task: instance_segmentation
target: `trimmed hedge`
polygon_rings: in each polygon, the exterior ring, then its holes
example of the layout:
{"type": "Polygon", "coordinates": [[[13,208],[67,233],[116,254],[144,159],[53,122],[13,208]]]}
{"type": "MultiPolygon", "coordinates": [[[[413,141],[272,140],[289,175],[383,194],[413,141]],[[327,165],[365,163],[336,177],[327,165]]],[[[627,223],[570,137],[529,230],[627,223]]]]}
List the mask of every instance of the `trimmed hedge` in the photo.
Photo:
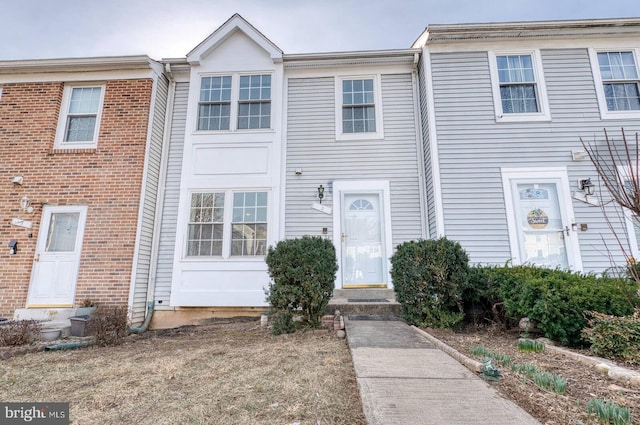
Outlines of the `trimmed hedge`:
{"type": "Polygon", "coordinates": [[[394,284],[396,299],[402,306],[404,319],[413,324],[438,328],[454,327],[464,318],[462,299],[462,293],[468,279],[468,257],[458,242],[449,241],[446,237],[435,240],[423,240],[406,242],[399,245],[391,260],[392,267],[391,274],[394,284]]]}
{"type": "Polygon", "coordinates": [[[598,277],[592,274],[586,274],[529,266],[498,267],[494,266],[475,266],[471,274],[473,279],[465,292],[465,300],[482,300],[486,303],[495,302],[498,298],[503,300],[507,319],[515,321],[523,317],[528,317],[536,322],[538,327],[544,331],[546,337],[564,344],[579,346],[586,343],[581,334],[583,328],[587,326],[587,320],[584,315],[584,311],[593,311],[615,316],[625,316],[633,313],[635,307],[640,305],[636,284],[627,279],[606,277],[598,277]]]}
{"type": "Polygon", "coordinates": [[[276,334],[294,332],[297,326],[293,321],[294,316],[300,316],[301,324],[314,328],[320,326],[320,320],[332,295],[335,284],[335,277],[338,269],[335,249],[331,241],[318,237],[305,236],[301,238],[279,241],[275,247],[269,247],[266,258],[269,274],[273,281],[266,291],[267,300],[271,305],[271,311],[273,318],[272,332],[276,334]]]}

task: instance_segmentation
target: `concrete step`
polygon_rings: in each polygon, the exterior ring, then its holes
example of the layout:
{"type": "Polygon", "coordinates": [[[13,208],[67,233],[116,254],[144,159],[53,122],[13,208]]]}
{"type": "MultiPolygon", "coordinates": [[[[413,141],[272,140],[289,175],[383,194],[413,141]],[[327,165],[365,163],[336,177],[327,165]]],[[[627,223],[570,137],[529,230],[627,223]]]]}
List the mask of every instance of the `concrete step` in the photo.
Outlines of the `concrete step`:
{"type": "Polygon", "coordinates": [[[63,338],[69,336],[71,331],[71,324],[69,318],[71,317],[90,314],[94,308],[88,307],[80,307],[76,308],[30,308],[16,309],[14,313],[14,320],[36,320],[40,322],[42,329],[60,329],[61,333],[60,337],[63,338]]]}
{"type": "Polygon", "coordinates": [[[401,316],[401,308],[400,304],[396,302],[393,289],[364,288],[362,289],[340,289],[334,290],[334,295],[326,309],[326,314],[334,314],[337,309],[343,316],[356,315],[397,316],[401,316]]]}

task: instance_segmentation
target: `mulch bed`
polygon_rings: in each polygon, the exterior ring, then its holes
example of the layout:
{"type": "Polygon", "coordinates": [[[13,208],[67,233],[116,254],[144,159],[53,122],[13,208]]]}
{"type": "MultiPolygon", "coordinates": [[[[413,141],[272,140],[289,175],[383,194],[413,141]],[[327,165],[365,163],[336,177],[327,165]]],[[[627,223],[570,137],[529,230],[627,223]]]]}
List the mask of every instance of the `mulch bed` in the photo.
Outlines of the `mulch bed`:
{"type": "MultiPolygon", "coordinates": [[[[621,383],[613,381],[594,368],[574,360],[562,354],[549,350],[539,353],[523,353],[518,351],[517,346],[518,334],[494,331],[481,330],[470,332],[455,333],[451,331],[427,329],[428,332],[446,344],[473,359],[482,360],[470,353],[470,347],[481,345],[492,352],[509,355],[513,363],[529,363],[535,365],[538,370],[560,375],[568,380],[566,393],[561,395],[539,388],[532,381],[512,372],[510,368],[497,365],[501,372],[502,378],[497,381],[489,381],[504,397],[511,399],[543,423],[548,425],[587,424],[601,423],[587,414],[586,404],[590,399],[595,398],[612,401],[621,406],[631,408],[632,424],[640,424],[640,388],[626,386],[621,383]]],[[[618,364],[624,367],[640,372],[640,368],[636,365],[618,364]]],[[[585,350],[580,353],[590,355],[585,350]]]]}

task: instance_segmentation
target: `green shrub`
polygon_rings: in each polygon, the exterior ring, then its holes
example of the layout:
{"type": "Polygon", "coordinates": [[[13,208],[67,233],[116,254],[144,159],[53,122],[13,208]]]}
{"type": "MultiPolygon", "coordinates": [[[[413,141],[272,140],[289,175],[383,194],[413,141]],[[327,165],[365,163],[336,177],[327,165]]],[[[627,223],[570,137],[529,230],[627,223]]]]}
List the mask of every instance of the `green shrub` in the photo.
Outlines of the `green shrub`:
{"type": "Polygon", "coordinates": [[[34,320],[18,320],[14,321],[10,321],[0,324],[0,346],[17,346],[31,344],[39,339],[41,327],[40,323],[34,320]]]}
{"type": "Polygon", "coordinates": [[[469,268],[467,255],[458,243],[444,238],[434,240],[423,240],[406,242],[398,246],[391,260],[392,266],[391,272],[397,301],[401,304],[404,318],[410,323],[425,326],[439,328],[445,327],[450,328],[456,326],[463,318],[463,312],[462,293],[467,283],[469,268]]]}
{"type": "Polygon", "coordinates": [[[525,266],[501,267],[492,266],[475,268],[471,273],[470,283],[465,290],[465,300],[490,299],[495,306],[501,298],[504,304],[506,322],[513,323],[524,317],[528,317],[536,322],[547,338],[569,345],[584,345],[581,330],[587,325],[587,320],[584,316],[584,311],[594,311],[619,316],[631,314],[636,306],[640,305],[635,283],[623,278],[599,277],[560,270],[524,265],[525,266]]]}
{"type": "Polygon", "coordinates": [[[528,317],[536,322],[547,338],[569,345],[582,345],[584,341],[581,335],[582,330],[587,324],[584,311],[595,311],[620,316],[631,314],[638,301],[635,285],[627,280],[589,275],[554,270],[544,276],[522,280],[516,290],[504,288],[506,310],[513,317],[528,317]]]}
{"type": "Polygon", "coordinates": [[[294,315],[300,315],[302,320],[301,324],[309,327],[316,328],[320,326],[320,320],[332,295],[335,283],[335,276],[338,268],[335,249],[331,241],[318,237],[305,236],[301,238],[281,241],[275,247],[270,247],[266,258],[269,274],[273,281],[266,291],[267,300],[271,305],[271,314],[277,318],[278,326],[272,326],[272,332],[293,332],[296,327],[293,320],[294,315]]]}
{"type": "Polygon", "coordinates": [[[96,345],[101,346],[110,346],[119,344],[128,333],[129,327],[128,310],[125,306],[99,305],[96,310],[91,313],[87,326],[95,330],[96,345]]]}
{"type": "Polygon", "coordinates": [[[588,327],[583,330],[583,337],[591,343],[591,350],[598,355],[608,357],[620,357],[626,362],[634,364],[640,364],[640,310],[637,310],[633,315],[624,317],[619,317],[592,312],[586,314],[591,317],[588,322],[588,327]]]}
{"type": "MultiPolygon", "coordinates": [[[[505,313],[503,299],[500,292],[500,288],[513,286],[511,281],[504,282],[505,279],[516,279],[507,274],[500,272],[501,268],[494,266],[484,266],[476,265],[469,268],[468,282],[463,291],[463,302],[466,310],[472,311],[480,317],[474,317],[472,322],[483,321],[488,321],[504,329],[509,328],[513,323],[505,313]]],[[[470,323],[471,318],[467,318],[470,323]]]]}

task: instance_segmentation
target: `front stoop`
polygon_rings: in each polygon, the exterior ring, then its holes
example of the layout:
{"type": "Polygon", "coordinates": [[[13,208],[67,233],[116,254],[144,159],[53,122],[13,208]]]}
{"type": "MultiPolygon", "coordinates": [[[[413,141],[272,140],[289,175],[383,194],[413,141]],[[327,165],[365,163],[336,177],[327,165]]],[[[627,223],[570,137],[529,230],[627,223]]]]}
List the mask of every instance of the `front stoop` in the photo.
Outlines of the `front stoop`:
{"type": "Polygon", "coordinates": [[[69,318],[81,314],[86,314],[87,308],[24,308],[22,309],[16,309],[14,313],[14,320],[36,320],[40,322],[42,329],[60,329],[61,333],[60,337],[62,338],[70,335],[71,325],[69,318]]]}
{"type": "Polygon", "coordinates": [[[395,301],[395,292],[391,289],[366,288],[368,289],[336,289],[326,309],[326,313],[332,315],[339,309],[342,316],[357,315],[386,316],[401,316],[401,305],[395,301]]]}

